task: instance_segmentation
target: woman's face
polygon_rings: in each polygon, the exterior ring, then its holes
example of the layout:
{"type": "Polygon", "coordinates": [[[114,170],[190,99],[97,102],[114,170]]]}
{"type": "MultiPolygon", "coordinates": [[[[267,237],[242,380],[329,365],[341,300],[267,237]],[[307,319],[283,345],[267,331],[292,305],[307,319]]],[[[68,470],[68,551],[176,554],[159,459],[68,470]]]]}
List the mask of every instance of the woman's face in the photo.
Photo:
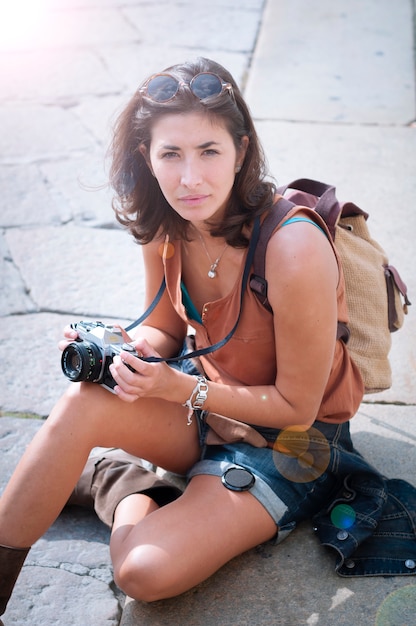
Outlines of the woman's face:
{"type": "Polygon", "coordinates": [[[167,114],[154,123],[152,128],[150,148],[148,153],[143,145],[141,149],[167,201],[182,218],[196,224],[220,216],[224,211],[230,197],[236,173],[236,167],[243,162],[249,139],[244,136],[241,148],[237,151],[232,137],[221,119],[214,120],[205,114],[192,112],[184,114],[167,114]]]}

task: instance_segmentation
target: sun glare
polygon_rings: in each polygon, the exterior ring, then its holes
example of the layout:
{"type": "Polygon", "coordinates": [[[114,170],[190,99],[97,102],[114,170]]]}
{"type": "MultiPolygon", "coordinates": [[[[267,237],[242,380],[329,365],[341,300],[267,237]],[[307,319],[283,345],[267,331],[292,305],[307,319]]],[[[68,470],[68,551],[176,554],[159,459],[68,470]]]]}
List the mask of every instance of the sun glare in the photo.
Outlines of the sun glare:
{"type": "Polygon", "coordinates": [[[46,0],[0,0],[0,49],[7,50],[24,49],[39,40],[41,31],[45,21],[46,13],[46,0]]]}

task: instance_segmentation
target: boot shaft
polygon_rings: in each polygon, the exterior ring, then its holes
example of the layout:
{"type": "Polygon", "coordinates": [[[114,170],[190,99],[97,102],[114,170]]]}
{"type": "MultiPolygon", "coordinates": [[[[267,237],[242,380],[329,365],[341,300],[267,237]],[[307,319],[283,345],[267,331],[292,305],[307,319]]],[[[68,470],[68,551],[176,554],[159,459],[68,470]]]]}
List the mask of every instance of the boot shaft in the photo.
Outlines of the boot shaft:
{"type": "Polygon", "coordinates": [[[17,579],[30,548],[16,548],[0,545],[0,616],[4,614],[6,607],[11,595],[17,579]]]}
{"type": "Polygon", "coordinates": [[[140,493],[148,495],[160,506],[172,501],[181,495],[180,489],[144,466],[142,460],[118,449],[106,450],[101,454],[90,456],[81,476],[67,504],[83,506],[94,510],[100,519],[111,529],[115,510],[120,501],[131,494],[140,493]]]}

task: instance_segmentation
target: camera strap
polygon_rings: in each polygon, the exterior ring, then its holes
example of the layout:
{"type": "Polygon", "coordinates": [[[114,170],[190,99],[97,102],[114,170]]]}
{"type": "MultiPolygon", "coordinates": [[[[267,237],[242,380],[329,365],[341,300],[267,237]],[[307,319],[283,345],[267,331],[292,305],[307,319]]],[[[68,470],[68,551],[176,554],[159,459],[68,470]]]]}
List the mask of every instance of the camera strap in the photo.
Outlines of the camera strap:
{"type": "MultiPolygon", "coordinates": [[[[148,357],[142,359],[147,362],[168,362],[166,363],[176,362],[201,356],[216,351],[225,345],[232,337],[239,323],[243,306],[243,301],[256,248],[260,231],[260,218],[256,217],[253,224],[253,228],[243,274],[241,289],[239,311],[236,322],[228,334],[220,341],[207,347],[174,357],[165,358],[161,357],[148,357]]],[[[134,322],[124,329],[128,332],[143,322],[155,308],[159,302],[166,288],[165,276],[153,301],[143,314],[134,322]]]]}
{"type": "Polygon", "coordinates": [[[134,322],[124,329],[128,332],[143,322],[152,312],[155,308],[159,302],[166,288],[166,283],[164,276],[158,291],[153,301],[142,315],[134,322]]]}

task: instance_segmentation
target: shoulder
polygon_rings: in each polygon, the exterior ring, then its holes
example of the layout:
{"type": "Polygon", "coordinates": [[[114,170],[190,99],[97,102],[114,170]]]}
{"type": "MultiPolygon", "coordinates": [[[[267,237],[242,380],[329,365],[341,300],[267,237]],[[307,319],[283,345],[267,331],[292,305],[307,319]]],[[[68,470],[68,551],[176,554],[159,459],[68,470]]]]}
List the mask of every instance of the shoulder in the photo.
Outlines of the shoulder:
{"type": "Polygon", "coordinates": [[[327,278],[337,284],[338,280],[338,263],[330,237],[323,222],[318,215],[308,208],[296,207],[276,228],[272,234],[267,245],[265,270],[268,281],[273,277],[273,282],[279,281],[279,277],[286,281],[290,278],[301,282],[313,280],[313,282],[327,278]],[[285,226],[285,222],[292,218],[296,218],[285,226]]]}
{"type": "Polygon", "coordinates": [[[174,244],[170,242],[168,237],[158,237],[150,242],[142,245],[142,251],[145,260],[155,261],[153,260],[158,259],[162,260],[164,256],[165,257],[169,257],[171,250],[175,248],[174,244]]]}

